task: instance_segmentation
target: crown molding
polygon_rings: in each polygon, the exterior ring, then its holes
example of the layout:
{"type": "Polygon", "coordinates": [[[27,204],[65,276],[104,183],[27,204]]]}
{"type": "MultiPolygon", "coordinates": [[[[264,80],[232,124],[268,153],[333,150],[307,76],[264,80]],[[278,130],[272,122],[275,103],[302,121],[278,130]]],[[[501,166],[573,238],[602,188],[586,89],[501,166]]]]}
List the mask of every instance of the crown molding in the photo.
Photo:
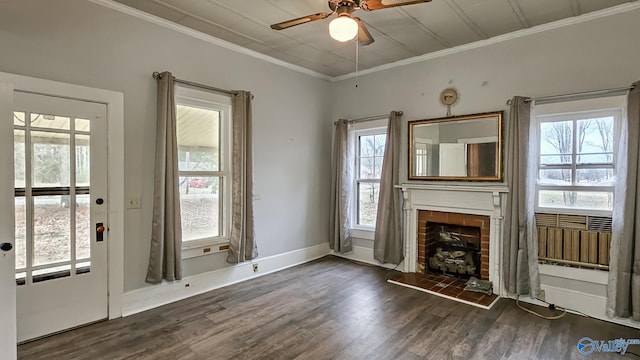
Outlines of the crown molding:
{"type": "Polygon", "coordinates": [[[635,10],[640,9],[640,0],[635,0],[631,3],[627,3],[577,16],[556,21],[474,42],[385,64],[360,71],[334,77],[316,72],[300,66],[292,64],[258,52],[226,41],[159,17],[111,0],[88,0],[91,2],[132,16],[207,42],[241,54],[249,56],[295,71],[314,77],[335,82],[378,72],[438,58],[511,40],[594,20],[635,10]]]}
{"type": "Polygon", "coordinates": [[[120,12],[137,18],[181,33],[223,48],[245,55],[249,56],[298,72],[320,79],[332,81],[333,77],[310,70],[258,52],[226,41],[165,19],[111,0],[88,0],[91,2],[120,12]]]}
{"type": "Polygon", "coordinates": [[[442,57],[507,41],[539,33],[557,29],[602,18],[635,10],[640,9],[640,1],[634,0],[634,3],[628,3],[574,17],[564,19],[526,29],[521,30],[466,44],[434,52],[397,61],[374,67],[360,71],[356,74],[355,72],[343,75],[332,77],[330,81],[335,82],[399,67],[442,57]]]}

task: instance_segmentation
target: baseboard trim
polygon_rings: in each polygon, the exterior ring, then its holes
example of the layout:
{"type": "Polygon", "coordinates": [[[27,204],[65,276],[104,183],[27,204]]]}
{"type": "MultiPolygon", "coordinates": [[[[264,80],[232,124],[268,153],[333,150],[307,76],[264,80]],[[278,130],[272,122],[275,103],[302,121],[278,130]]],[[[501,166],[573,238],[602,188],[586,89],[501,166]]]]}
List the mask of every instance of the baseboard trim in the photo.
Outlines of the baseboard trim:
{"type": "MultiPolygon", "coordinates": [[[[526,296],[519,299],[520,302],[541,306],[547,308],[549,303],[564,308],[567,312],[578,315],[585,316],[600,320],[630,327],[640,329],[640,323],[629,319],[615,318],[611,318],[606,315],[606,297],[596,295],[542,284],[541,288],[545,290],[546,300],[545,302],[526,296]]],[[[509,297],[515,300],[515,297],[511,296],[509,297]]]]}
{"type": "Polygon", "coordinates": [[[378,260],[374,259],[374,255],[373,248],[364,247],[360,246],[353,246],[353,250],[351,252],[343,254],[333,251],[330,253],[335,256],[347,259],[361,262],[378,266],[383,267],[389,269],[404,269],[404,261],[398,265],[394,264],[384,264],[379,262],[378,260]]]}
{"type": "Polygon", "coordinates": [[[268,257],[258,258],[252,261],[184,278],[178,281],[170,282],[164,282],[160,284],[146,287],[127,292],[122,297],[122,316],[125,317],[213,290],[251,279],[259,277],[323,257],[331,253],[328,244],[321,244],[289,252],[268,257]],[[252,264],[259,263],[259,272],[254,273],[252,264]]]}

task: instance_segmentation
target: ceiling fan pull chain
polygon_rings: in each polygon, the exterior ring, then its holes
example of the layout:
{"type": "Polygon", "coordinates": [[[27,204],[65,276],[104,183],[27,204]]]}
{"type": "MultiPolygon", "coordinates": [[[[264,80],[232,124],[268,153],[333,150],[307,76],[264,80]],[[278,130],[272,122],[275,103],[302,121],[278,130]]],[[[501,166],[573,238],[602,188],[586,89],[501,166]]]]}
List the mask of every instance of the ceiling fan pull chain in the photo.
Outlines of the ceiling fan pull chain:
{"type": "Polygon", "coordinates": [[[356,83],[355,87],[357,88],[358,87],[359,77],[358,68],[359,70],[359,40],[356,36],[356,62],[355,60],[356,64],[356,83]]]}

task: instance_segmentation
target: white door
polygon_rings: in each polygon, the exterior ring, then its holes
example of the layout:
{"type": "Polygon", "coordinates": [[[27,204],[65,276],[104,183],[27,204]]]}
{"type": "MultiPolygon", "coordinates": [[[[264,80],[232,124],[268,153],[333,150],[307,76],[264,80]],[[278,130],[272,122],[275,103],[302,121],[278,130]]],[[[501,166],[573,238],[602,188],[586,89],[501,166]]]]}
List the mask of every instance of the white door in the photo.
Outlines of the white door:
{"type": "Polygon", "coordinates": [[[15,282],[17,286],[17,341],[22,342],[106,318],[108,314],[107,269],[107,154],[106,105],[96,103],[14,91],[13,111],[14,176],[15,180],[15,282]]]}
{"type": "Polygon", "coordinates": [[[441,143],[439,146],[439,176],[467,176],[466,153],[466,144],[460,143],[441,143]]]}
{"type": "MultiPolygon", "coordinates": [[[[13,168],[12,156],[0,156],[0,291],[0,359],[16,359],[16,290],[14,274],[14,248],[13,209],[14,198],[13,189],[13,172],[8,170],[13,168]]],[[[13,90],[10,85],[0,83],[0,154],[11,154],[13,150],[12,116],[13,90]]]]}

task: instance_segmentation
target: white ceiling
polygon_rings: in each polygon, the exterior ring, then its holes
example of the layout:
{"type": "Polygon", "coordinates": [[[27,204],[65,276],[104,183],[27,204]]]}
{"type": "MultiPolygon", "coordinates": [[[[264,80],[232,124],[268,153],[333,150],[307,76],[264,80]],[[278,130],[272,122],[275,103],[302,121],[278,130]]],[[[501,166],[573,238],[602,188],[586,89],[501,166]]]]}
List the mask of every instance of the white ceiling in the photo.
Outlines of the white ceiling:
{"type": "MultiPolygon", "coordinates": [[[[362,19],[375,39],[375,43],[360,48],[359,66],[361,70],[477,41],[555,21],[580,15],[637,0],[433,0],[433,2],[379,10],[370,12],[359,10],[354,14],[362,19]]],[[[278,31],[270,29],[271,24],[319,12],[330,12],[326,0],[114,0],[121,3],[218,38],[295,65],[332,77],[355,72],[355,41],[341,43],[331,38],[328,33],[329,18],[278,31]]]]}

